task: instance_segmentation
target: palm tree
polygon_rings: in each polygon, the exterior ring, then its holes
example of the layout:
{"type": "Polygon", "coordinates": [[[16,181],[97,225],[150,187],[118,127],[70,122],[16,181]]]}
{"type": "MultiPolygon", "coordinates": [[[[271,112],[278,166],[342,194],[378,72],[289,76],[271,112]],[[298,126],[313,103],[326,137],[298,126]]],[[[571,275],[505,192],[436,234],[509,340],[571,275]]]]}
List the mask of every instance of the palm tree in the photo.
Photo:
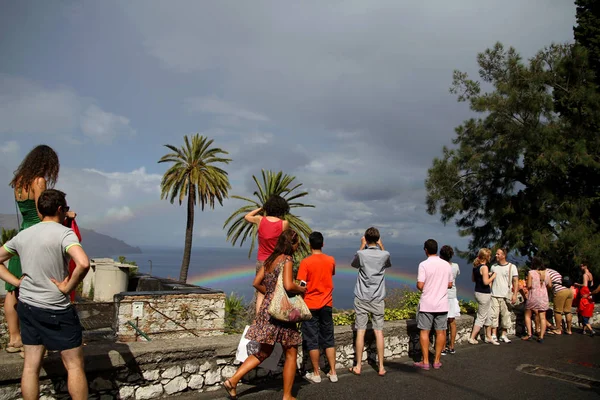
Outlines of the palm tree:
{"type": "Polygon", "coordinates": [[[170,162],[174,164],[164,173],[161,184],[161,199],[169,198],[172,204],[177,197],[180,206],[187,195],[187,218],[185,244],[180,274],[179,281],[185,283],[187,279],[191,253],[194,218],[194,209],[197,201],[200,201],[202,212],[206,204],[214,209],[216,199],[221,206],[223,199],[228,197],[228,191],[231,187],[229,181],[227,172],[213,164],[223,163],[228,164],[231,159],[221,157],[222,154],[226,155],[229,153],[219,148],[211,148],[213,141],[196,133],[190,140],[186,134],[184,138],[184,145],[180,148],[170,145],[164,145],[173,152],[163,156],[157,163],[170,162]]]}
{"type": "MultiPolygon", "coordinates": [[[[245,222],[244,216],[249,212],[257,208],[262,207],[267,200],[272,195],[279,195],[286,199],[291,209],[303,207],[314,207],[314,205],[298,203],[293,201],[299,198],[306,196],[309,192],[295,192],[302,184],[294,184],[295,177],[279,172],[261,170],[262,174],[262,183],[253,174],[253,177],[258,189],[253,193],[256,199],[233,195],[232,198],[243,200],[249,203],[235,211],[224,223],[224,229],[227,225],[231,224],[227,232],[227,241],[231,241],[233,246],[240,239],[240,248],[249,237],[252,241],[248,255],[249,259],[256,244],[257,230],[257,225],[245,222]]],[[[312,231],[308,225],[297,216],[290,213],[284,217],[288,221],[290,229],[297,231],[300,237],[299,256],[308,254],[311,251],[307,239],[312,231]]]]}

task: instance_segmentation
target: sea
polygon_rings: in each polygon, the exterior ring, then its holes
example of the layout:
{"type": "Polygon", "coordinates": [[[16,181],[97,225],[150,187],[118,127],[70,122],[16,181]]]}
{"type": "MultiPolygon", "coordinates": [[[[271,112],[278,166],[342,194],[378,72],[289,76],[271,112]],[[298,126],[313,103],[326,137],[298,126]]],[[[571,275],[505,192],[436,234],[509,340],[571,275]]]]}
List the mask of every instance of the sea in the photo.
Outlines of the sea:
{"type": "MultiPolygon", "coordinates": [[[[252,283],[255,273],[256,251],[248,258],[248,248],[193,247],[188,275],[187,283],[222,291],[228,295],[234,293],[249,302],[252,298],[254,290],[252,283]]],[[[423,251],[413,247],[388,245],[385,248],[391,253],[392,267],[386,271],[386,288],[388,293],[394,289],[403,289],[416,290],[416,280],[419,263],[425,259],[423,251]]],[[[178,279],[183,255],[183,249],[171,248],[141,247],[142,253],[134,254],[117,254],[112,257],[116,259],[120,256],[125,256],[128,261],[136,261],[140,272],[166,278],[178,279]]],[[[341,309],[352,309],[357,272],[350,264],[356,252],[357,248],[328,248],[323,251],[336,259],[336,273],[334,277],[334,290],[333,294],[334,308],[341,309]]],[[[457,281],[458,298],[466,300],[473,300],[473,285],[471,281],[471,266],[464,260],[455,257],[452,261],[458,263],[461,271],[457,281]]]]}

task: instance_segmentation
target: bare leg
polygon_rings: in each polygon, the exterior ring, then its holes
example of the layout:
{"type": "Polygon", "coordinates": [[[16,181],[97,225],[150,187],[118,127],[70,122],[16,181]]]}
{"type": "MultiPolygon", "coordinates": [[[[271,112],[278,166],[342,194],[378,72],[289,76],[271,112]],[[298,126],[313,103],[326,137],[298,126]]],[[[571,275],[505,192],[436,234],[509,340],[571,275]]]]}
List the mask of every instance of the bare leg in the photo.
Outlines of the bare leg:
{"type": "Polygon", "coordinates": [[[25,345],[24,348],[25,356],[21,384],[22,396],[24,400],[31,400],[39,398],[39,375],[42,361],[45,350],[44,346],[40,345],[33,346],[31,345],[25,345]]]}
{"type": "Polygon", "coordinates": [[[474,325],[471,335],[471,339],[476,339],[479,334],[481,327],[477,325],[474,325]]]}
{"type": "Polygon", "coordinates": [[[444,348],[446,344],[446,331],[444,330],[436,330],[435,350],[435,354],[434,363],[439,363],[440,361],[441,353],[444,348]]]}
{"type": "Polygon", "coordinates": [[[314,349],[316,350],[310,350],[309,353],[310,358],[312,366],[313,366],[313,372],[315,375],[319,375],[320,371],[319,364],[320,353],[319,349],[314,349]]]}
{"type": "Polygon", "coordinates": [[[485,330],[486,332],[486,339],[491,340],[492,338],[492,331],[496,329],[497,328],[492,328],[491,326],[487,326],[485,330]]]}
{"type": "Polygon", "coordinates": [[[532,311],[528,309],[526,309],[525,312],[525,323],[527,332],[527,336],[531,337],[532,335],[532,324],[531,315],[532,311]]]}
{"type": "Polygon", "coordinates": [[[566,320],[566,332],[569,334],[573,333],[572,332],[572,313],[569,311],[568,311],[565,318],[566,320]]]}
{"type": "Polygon", "coordinates": [[[296,399],[292,395],[292,389],[296,373],[297,364],[297,347],[294,346],[290,347],[285,347],[285,362],[283,370],[283,400],[291,400],[296,399]]]}
{"type": "Polygon", "coordinates": [[[376,339],[377,354],[378,358],[379,370],[379,375],[385,375],[386,371],[384,368],[384,338],[383,331],[381,330],[374,330],[374,332],[376,339]]]}
{"type": "Polygon", "coordinates": [[[455,318],[449,318],[448,321],[450,328],[450,343],[449,347],[450,349],[454,349],[455,345],[455,341],[457,332],[457,328],[455,318]]]}
{"type": "Polygon", "coordinates": [[[17,291],[7,292],[5,297],[4,308],[6,322],[8,326],[9,336],[9,345],[12,345],[14,347],[18,347],[22,346],[22,342],[20,332],[19,322],[18,315],[16,309],[17,304],[18,300],[17,295],[17,291]]]}
{"type": "Polygon", "coordinates": [[[420,343],[422,355],[422,363],[428,365],[429,363],[429,335],[430,331],[428,330],[421,330],[420,333],[420,343]]]}
{"type": "Polygon", "coordinates": [[[362,366],[362,358],[364,347],[364,338],[366,330],[357,330],[356,337],[355,352],[355,356],[356,364],[353,369],[355,373],[360,374],[362,366]]]}
{"type": "Polygon", "coordinates": [[[326,356],[330,367],[329,375],[336,375],[336,352],[335,347],[332,347],[325,349],[326,356]]]}
{"type": "Polygon", "coordinates": [[[540,311],[538,313],[540,320],[540,333],[539,338],[542,339],[543,339],[546,331],[547,322],[546,318],[546,314],[545,311],[540,311]]]}
{"type": "Polygon", "coordinates": [[[68,374],[68,390],[73,400],[84,400],[88,398],[88,386],[84,368],[83,346],[79,346],[79,347],[72,349],[61,351],[61,357],[68,374]]]}
{"type": "MultiPolygon", "coordinates": [[[[232,377],[227,380],[233,389],[231,393],[235,396],[236,392],[235,388],[243,376],[254,369],[259,366],[262,361],[255,355],[250,355],[240,366],[232,377]]],[[[261,344],[259,353],[262,359],[266,359],[272,353],[274,346],[270,345],[261,344]]]]}
{"type": "Polygon", "coordinates": [[[554,313],[556,324],[555,330],[559,333],[562,332],[562,313],[558,312],[554,312],[554,313]]]}

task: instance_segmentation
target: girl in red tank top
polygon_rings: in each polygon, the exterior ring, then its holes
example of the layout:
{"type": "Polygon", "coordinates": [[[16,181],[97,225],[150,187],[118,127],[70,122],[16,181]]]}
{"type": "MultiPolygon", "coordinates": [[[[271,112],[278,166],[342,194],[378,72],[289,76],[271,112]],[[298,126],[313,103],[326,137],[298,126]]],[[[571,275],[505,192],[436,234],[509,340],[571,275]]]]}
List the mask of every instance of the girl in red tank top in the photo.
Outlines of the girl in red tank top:
{"type": "MultiPolygon", "coordinates": [[[[245,215],[245,221],[258,225],[258,250],[256,268],[257,273],[262,267],[265,260],[272,254],[280,234],[289,227],[288,221],[284,220],[285,215],[289,213],[289,206],[287,202],[283,197],[276,195],[272,195],[267,200],[262,208],[258,208],[245,215]]],[[[257,291],[256,294],[256,312],[258,312],[265,296],[257,291]]]]}

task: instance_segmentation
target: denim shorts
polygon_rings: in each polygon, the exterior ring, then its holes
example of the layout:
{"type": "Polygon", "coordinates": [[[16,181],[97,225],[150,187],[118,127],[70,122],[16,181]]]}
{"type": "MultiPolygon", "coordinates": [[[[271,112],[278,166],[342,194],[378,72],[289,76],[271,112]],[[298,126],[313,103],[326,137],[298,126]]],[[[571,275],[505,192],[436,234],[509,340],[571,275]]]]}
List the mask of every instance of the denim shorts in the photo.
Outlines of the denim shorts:
{"type": "Polygon", "coordinates": [[[319,309],[311,309],[312,317],[310,320],[302,322],[301,329],[304,343],[308,351],[312,350],[325,349],[330,348],[335,346],[334,335],[334,327],[332,315],[332,307],[326,306],[319,309]]]}
{"type": "Polygon", "coordinates": [[[73,305],[63,310],[54,310],[35,307],[19,301],[17,307],[17,311],[19,318],[22,341],[24,345],[42,345],[49,350],[61,351],[76,348],[82,345],[82,329],[78,315],[73,305]]]}

